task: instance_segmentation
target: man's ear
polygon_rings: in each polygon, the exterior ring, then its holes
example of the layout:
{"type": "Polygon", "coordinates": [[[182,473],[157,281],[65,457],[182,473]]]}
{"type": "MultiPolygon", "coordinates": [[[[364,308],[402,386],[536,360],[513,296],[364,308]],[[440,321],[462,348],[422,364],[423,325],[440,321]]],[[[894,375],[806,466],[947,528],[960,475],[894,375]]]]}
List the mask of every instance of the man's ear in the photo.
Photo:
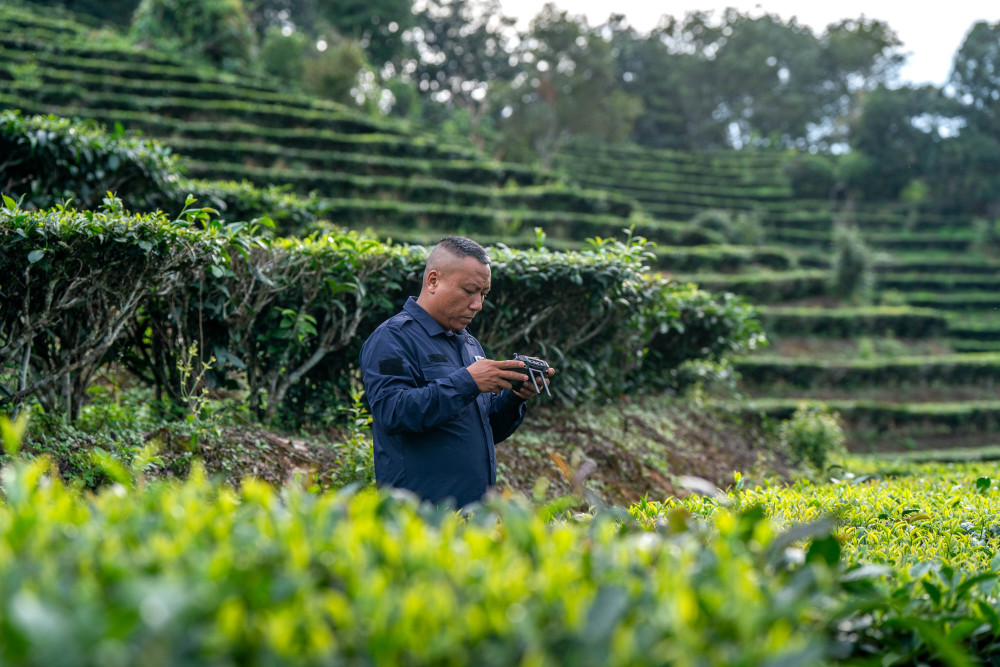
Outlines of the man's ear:
{"type": "Polygon", "coordinates": [[[431,269],[428,273],[425,282],[425,287],[429,293],[433,293],[437,287],[440,281],[440,273],[435,269],[431,269]]]}

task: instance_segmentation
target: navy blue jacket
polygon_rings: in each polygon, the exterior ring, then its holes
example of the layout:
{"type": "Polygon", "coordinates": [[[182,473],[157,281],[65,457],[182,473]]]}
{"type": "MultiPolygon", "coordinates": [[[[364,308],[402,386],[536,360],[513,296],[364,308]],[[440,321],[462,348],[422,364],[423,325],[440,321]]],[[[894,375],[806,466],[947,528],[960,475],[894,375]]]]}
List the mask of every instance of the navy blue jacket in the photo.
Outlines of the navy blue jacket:
{"type": "Polygon", "coordinates": [[[436,503],[450,500],[457,508],[479,500],[496,481],[496,458],[494,444],[510,436],[522,422],[526,412],[525,402],[508,389],[499,394],[481,393],[466,367],[485,355],[479,343],[465,331],[446,333],[411,296],[401,312],[381,324],[365,342],[360,357],[364,387],[373,418],[375,472],[377,485],[409,489],[423,499],[436,503]]]}

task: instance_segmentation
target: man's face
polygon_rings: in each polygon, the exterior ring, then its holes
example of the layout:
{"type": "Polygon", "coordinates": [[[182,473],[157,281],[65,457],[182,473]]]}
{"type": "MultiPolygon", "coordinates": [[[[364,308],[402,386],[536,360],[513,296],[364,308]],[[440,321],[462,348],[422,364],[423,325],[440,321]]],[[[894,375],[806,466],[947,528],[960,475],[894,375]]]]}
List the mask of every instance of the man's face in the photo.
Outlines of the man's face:
{"type": "Polygon", "coordinates": [[[426,310],[446,331],[455,332],[466,328],[475,316],[482,308],[484,299],[490,288],[491,282],[491,274],[490,267],[469,256],[451,262],[440,270],[432,270],[428,276],[425,288],[429,293],[426,310]]]}

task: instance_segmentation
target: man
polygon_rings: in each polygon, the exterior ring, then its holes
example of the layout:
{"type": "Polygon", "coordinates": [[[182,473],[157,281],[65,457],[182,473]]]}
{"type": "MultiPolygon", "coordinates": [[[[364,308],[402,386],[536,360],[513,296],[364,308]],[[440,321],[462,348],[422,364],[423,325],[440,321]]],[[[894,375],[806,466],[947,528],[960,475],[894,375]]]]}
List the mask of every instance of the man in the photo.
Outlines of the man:
{"type": "Polygon", "coordinates": [[[401,312],[381,324],[365,342],[360,357],[364,385],[373,418],[376,484],[407,489],[433,503],[451,502],[460,507],[479,500],[497,482],[494,444],[510,436],[524,419],[527,402],[536,392],[520,361],[486,359],[481,345],[465,330],[480,310],[491,285],[490,262],[485,250],[476,242],[463,237],[446,237],[434,247],[428,257],[418,298],[409,297],[401,312]],[[512,390],[512,383],[522,382],[518,390],[512,390]]]}

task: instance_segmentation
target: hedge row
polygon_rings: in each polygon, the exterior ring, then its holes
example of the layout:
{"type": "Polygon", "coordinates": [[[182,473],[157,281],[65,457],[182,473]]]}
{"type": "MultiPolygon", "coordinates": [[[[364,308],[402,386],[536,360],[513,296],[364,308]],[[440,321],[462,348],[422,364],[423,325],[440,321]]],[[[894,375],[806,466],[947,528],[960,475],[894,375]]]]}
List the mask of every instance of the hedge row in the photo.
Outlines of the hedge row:
{"type": "Polygon", "coordinates": [[[955,338],[950,341],[951,346],[956,352],[963,353],[1000,352],[1000,340],[995,339],[955,338]]]}
{"type": "Polygon", "coordinates": [[[58,89],[67,85],[81,85],[92,91],[101,91],[109,94],[151,97],[188,97],[199,100],[210,99],[238,100],[249,103],[278,104],[286,107],[311,111],[321,109],[329,114],[334,122],[342,112],[353,121],[359,120],[356,113],[338,105],[322,104],[318,101],[273,89],[240,86],[237,78],[209,78],[192,73],[191,68],[127,64],[114,60],[56,56],[42,53],[30,58],[25,58],[30,52],[26,51],[16,55],[4,53],[0,63],[0,80],[16,81],[17,75],[28,72],[34,75],[34,83],[42,93],[49,89],[58,89]],[[128,77],[119,73],[124,67],[128,77]]]}
{"type": "MultiPolygon", "coordinates": [[[[687,220],[707,209],[721,209],[738,212],[756,212],[760,209],[758,202],[734,200],[719,202],[711,202],[704,204],[697,204],[673,202],[667,202],[652,200],[640,200],[645,210],[659,219],[687,220]]],[[[581,184],[587,187],[602,187],[598,184],[580,180],[581,184]]]]}
{"type": "Polygon", "coordinates": [[[803,388],[836,387],[844,389],[879,386],[886,387],[939,384],[950,385],[1000,385],[1000,353],[982,353],[907,357],[884,359],[865,359],[829,361],[769,356],[742,357],[733,361],[734,366],[746,382],[759,386],[781,384],[803,388]]]}
{"type": "Polygon", "coordinates": [[[10,95],[48,105],[80,105],[90,108],[109,108],[124,111],[158,113],[191,120],[232,119],[255,123],[265,127],[303,127],[313,129],[330,129],[333,125],[338,131],[350,133],[386,133],[385,127],[364,118],[332,117],[329,111],[314,109],[298,109],[281,104],[250,102],[237,99],[204,100],[182,95],[158,97],[140,98],[133,95],[92,92],[86,86],[71,84],[38,89],[31,84],[14,81],[6,86],[10,95]]]}
{"type": "Polygon", "coordinates": [[[178,178],[176,159],[166,147],[140,138],[119,133],[108,135],[103,128],[92,122],[73,122],[53,117],[25,117],[16,111],[0,111],[0,192],[27,196],[30,204],[43,208],[72,199],[79,208],[92,208],[102,201],[109,190],[127,192],[128,207],[138,210],[152,210],[160,206],[172,191],[178,178]]]}
{"type": "Polygon", "coordinates": [[[919,252],[900,255],[894,255],[892,263],[876,264],[874,268],[879,273],[892,273],[896,272],[938,274],[944,273],[976,275],[997,275],[1000,271],[1000,265],[994,260],[979,255],[971,254],[956,257],[953,253],[919,252]]]}
{"type": "MultiPolygon", "coordinates": [[[[135,210],[164,210],[174,215],[181,210],[188,195],[220,210],[228,221],[242,221],[268,217],[278,222],[283,233],[299,233],[324,217],[355,228],[411,226],[415,228],[503,235],[546,225],[554,235],[581,240],[590,236],[612,236],[620,234],[627,221],[610,213],[631,211],[632,204],[614,197],[563,188],[547,187],[501,189],[459,185],[451,182],[328,175],[320,180],[328,186],[334,182],[370,197],[384,185],[395,200],[409,194],[418,199],[434,196],[449,202],[467,197],[469,206],[431,205],[380,199],[323,199],[309,195],[298,200],[277,187],[258,189],[252,186],[179,179],[177,160],[164,146],[118,132],[109,136],[96,123],[72,123],[64,119],[22,116],[16,111],[0,112],[0,145],[7,155],[0,163],[0,187],[15,196],[25,195],[29,204],[43,208],[71,198],[81,207],[93,207],[109,190],[120,193],[128,208],[135,210]],[[585,208],[602,214],[563,213],[566,208],[585,208]],[[556,209],[561,212],[530,210],[524,207],[556,209]]],[[[711,235],[676,223],[645,223],[649,236],[671,243],[701,243],[718,240],[711,235]]],[[[265,173],[261,181],[277,181],[290,172],[235,170],[239,173],[265,173]]]]}
{"type": "Polygon", "coordinates": [[[602,179],[591,179],[574,175],[574,179],[587,187],[603,189],[636,199],[646,204],[658,204],[665,210],[681,210],[685,207],[695,207],[695,212],[704,209],[754,209],[767,201],[763,199],[749,198],[738,196],[729,197],[722,195],[704,195],[688,191],[673,193],[665,193],[661,191],[642,191],[632,188],[615,186],[602,179]]]}
{"type": "MultiPolygon", "coordinates": [[[[169,139],[174,136],[182,135],[187,137],[236,142],[272,141],[296,149],[318,149],[331,151],[358,152],[379,157],[388,157],[454,160],[466,160],[475,158],[468,150],[432,142],[422,137],[377,133],[355,134],[339,132],[328,129],[309,129],[290,127],[267,128],[237,121],[213,122],[184,120],[147,112],[71,106],[63,107],[34,103],[29,99],[0,92],[0,106],[12,109],[21,108],[28,112],[44,114],[52,113],[64,117],[87,117],[112,126],[119,123],[131,130],[140,130],[149,135],[169,139]]],[[[520,184],[541,184],[527,179],[531,169],[511,166],[511,175],[520,184]]]]}
{"type": "Polygon", "coordinates": [[[4,197],[0,218],[0,271],[5,277],[1,288],[5,307],[0,309],[0,404],[16,404],[34,394],[49,410],[74,416],[96,371],[106,362],[105,356],[121,338],[151,294],[166,293],[182,288],[186,275],[196,271],[219,272],[227,259],[228,234],[218,226],[197,232],[187,220],[168,221],[161,215],[127,216],[118,200],[107,200],[104,211],[71,212],[60,209],[33,213],[20,210],[10,198],[4,197]]]}
{"type": "Polygon", "coordinates": [[[750,418],[763,415],[771,419],[787,419],[802,405],[824,406],[837,412],[849,428],[858,435],[879,434],[893,434],[900,438],[910,435],[924,435],[996,432],[1000,427],[1000,401],[985,400],[942,403],[896,403],[856,400],[755,399],[748,403],[743,416],[750,418]]]}
{"type": "MultiPolygon", "coordinates": [[[[860,228],[867,232],[926,233],[945,235],[969,230],[969,222],[963,218],[944,219],[921,214],[913,219],[900,215],[890,218],[852,214],[848,218],[860,228]]],[[[786,213],[774,216],[769,221],[770,226],[780,229],[817,232],[830,229],[839,217],[837,213],[829,211],[823,211],[813,215],[798,211],[791,211],[786,213]]]]}
{"type": "MultiPolygon", "coordinates": [[[[905,233],[892,234],[870,233],[863,234],[866,243],[876,249],[893,250],[917,250],[927,248],[933,248],[939,250],[964,251],[974,242],[971,233],[964,232],[946,235],[905,233]]],[[[808,245],[827,248],[832,246],[831,231],[819,231],[788,229],[772,229],[768,235],[772,241],[791,245],[808,245]]]]}
{"type": "MultiPolygon", "coordinates": [[[[21,64],[33,65],[36,73],[44,71],[45,75],[66,78],[76,74],[109,76],[141,81],[156,80],[160,82],[218,86],[227,86],[229,97],[236,91],[249,96],[276,95],[272,81],[254,80],[252,76],[234,74],[206,68],[200,65],[183,64],[166,55],[168,65],[160,59],[148,59],[150,51],[126,51],[113,48],[102,48],[95,44],[92,52],[81,53],[75,48],[70,47],[63,51],[50,51],[51,45],[41,38],[32,42],[30,33],[17,36],[19,46],[17,50],[8,47],[0,56],[8,69],[21,64]],[[134,53],[137,57],[127,58],[134,53]]],[[[323,105],[322,101],[309,101],[292,98],[287,103],[294,105],[323,105]]],[[[331,103],[331,111],[357,114],[350,109],[334,107],[331,103]]],[[[9,34],[0,33],[0,39],[11,39],[9,34]]],[[[63,42],[60,47],[68,46],[63,42]]]]}
{"type": "Polygon", "coordinates": [[[779,187],[750,183],[729,182],[718,175],[706,179],[671,176],[663,177],[647,172],[631,172],[623,165],[619,165],[614,172],[602,171],[598,165],[574,167],[571,172],[578,179],[602,183],[617,191],[633,191],[635,195],[655,199],[665,199],[692,194],[740,199],[751,199],[765,201],[777,198],[785,198],[789,195],[779,187]]]}
{"type": "Polygon", "coordinates": [[[761,321],[766,331],[772,335],[832,338],[853,338],[861,336],[892,336],[906,338],[930,338],[939,337],[950,331],[947,318],[940,313],[930,310],[905,307],[893,307],[883,306],[829,309],[773,307],[764,306],[760,308],[761,321]]]}
{"type": "Polygon", "coordinates": [[[903,291],[930,291],[949,292],[965,290],[1000,290],[1000,274],[986,275],[978,275],[943,273],[906,273],[884,272],[879,274],[878,279],[879,286],[884,289],[897,289],[903,291]]]}
{"type": "Polygon", "coordinates": [[[930,292],[909,292],[903,295],[908,304],[920,307],[951,311],[971,311],[975,310],[990,311],[995,311],[998,304],[998,298],[996,292],[986,291],[968,291],[966,292],[946,292],[942,293],[930,292]]]}
{"type": "Polygon", "coordinates": [[[747,297],[756,303],[769,304],[827,295],[829,287],[829,271],[810,269],[781,272],[759,271],[749,274],[686,274],[677,276],[677,280],[693,282],[711,291],[729,291],[747,297]]]}
{"type": "MultiPolygon", "coordinates": [[[[260,136],[239,141],[223,141],[211,139],[171,137],[167,140],[171,148],[201,163],[224,162],[273,167],[277,164],[285,165],[292,164],[306,166],[312,169],[347,173],[356,176],[377,176],[395,178],[423,177],[457,182],[478,187],[489,185],[501,187],[513,182],[519,185],[535,185],[539,177],[538,173],[522,166],[497,162],[447,159],[439,155],[421,158],[374,155],[358,150],[365,147],[354,142],[353,150],[329,150],[325,148],[295,148],[282,143],[262,143],[260,136]]],[[[606,200],[605,210],[616,209],[615,214],[627,216],[633,207],[632,203],[619,196],[600,193],[600,199],[606,200]]],[[[590,196],[597,198],[598,193],[591,191],[590,196]]],[[[211,165],[205,165],[206,172],[211,165]]]]}
{"type": "Polygon", "coordinates": [[[715,245],[676,246],[660,245],[653,249],[657,256],[657,266],[674,273],[711,272],[730,272],[742,270],[754,266],[760,266],[779,271],[788,270],[798,266],[799,259],[795,252],[785,248],[756,245],[715,245]]]}
{"type": "Polygon", "coordinates": [[[374,201],[399,200],[409,203],[445,205],[478,209],[523,209],[558,212],[567,216],[600,216],[627,218],[634,210],[633,202],[607,193],[544,185],[527,188],[499,188],[425,177],[361,176],[346,172],[316,170],[304,168],[272,168],[247,166],[238,162],[207,162],[186,160],[185,169],[196,176],[236,180],[247,180],[263,185],[270,183],[288,183],[301,192],[318,191],[328,198],[347,199],[362,199],[374,201]]]}
{"type": "MultiPolygon", "coordinates": [[[[164,215],[130,218],[113,199],[102,213],[80,213],[70,210],[34,212],[20,210],[8,198],[0,215],[0,227],[5,233],[0,268],[24,279],[4,285],[5,297],[23,307],[3,310],[3,365],[8,394],[0,403],[14,403],[32,393],[32,387],[53,387],[64,380],[79,389],[61,405],[72,418],[98,360],[113,342],[119,360],[156,387],[160,396],[184,406],[196,388],[185,384],[184,368],[209,364],[209,383],[243,389],[250,407],[264,420],[323,418],[350,394],[350,379],[362,341],[418,289],[425,255],[423,248],[394,246],[344,233],[306,239],[267,239],[247,235],[240,226],[211,223],[204,211],[190,211],[187,219],[170,222],[164,215]],[[107,281],[130,281],[128,307],[101,295],[107,281]],[[151,258],[179,262],[189,255],[192,259],[159,277],[151,258]],[[191,238],[192,251],[162,254],[178,238],[191,238]],[[65,307],[44,298],[49,293],[65,294],[65,307]],[[209,226],[201,233],[188,228],[194,223],[209,226]],[[92,335],[99,335],[100,348],[90,345],[92,335]],[[205,247],[198,246],[198,234],[205,234],[205,247]],[[72,360],[86,358],[87,368],[72,360]]],[[[751,307],[731,295],[714,296],[690,286],[647,280],[643,270],[650,257],[643,244],[604,241],[587,250],[569,252],[493,250],[494,289],[473,330],[491,356],[504,359],[516,352],[540,354],[560,368],[559,391],[564,400],[601,397],[635,389],[676,386],[678,366],[693,359],[719,360],[724,355],[755,345],[761,335],[751,307]]],[[[46,405],[55,409],[60,400],[56,396],[46,405]]]]}

